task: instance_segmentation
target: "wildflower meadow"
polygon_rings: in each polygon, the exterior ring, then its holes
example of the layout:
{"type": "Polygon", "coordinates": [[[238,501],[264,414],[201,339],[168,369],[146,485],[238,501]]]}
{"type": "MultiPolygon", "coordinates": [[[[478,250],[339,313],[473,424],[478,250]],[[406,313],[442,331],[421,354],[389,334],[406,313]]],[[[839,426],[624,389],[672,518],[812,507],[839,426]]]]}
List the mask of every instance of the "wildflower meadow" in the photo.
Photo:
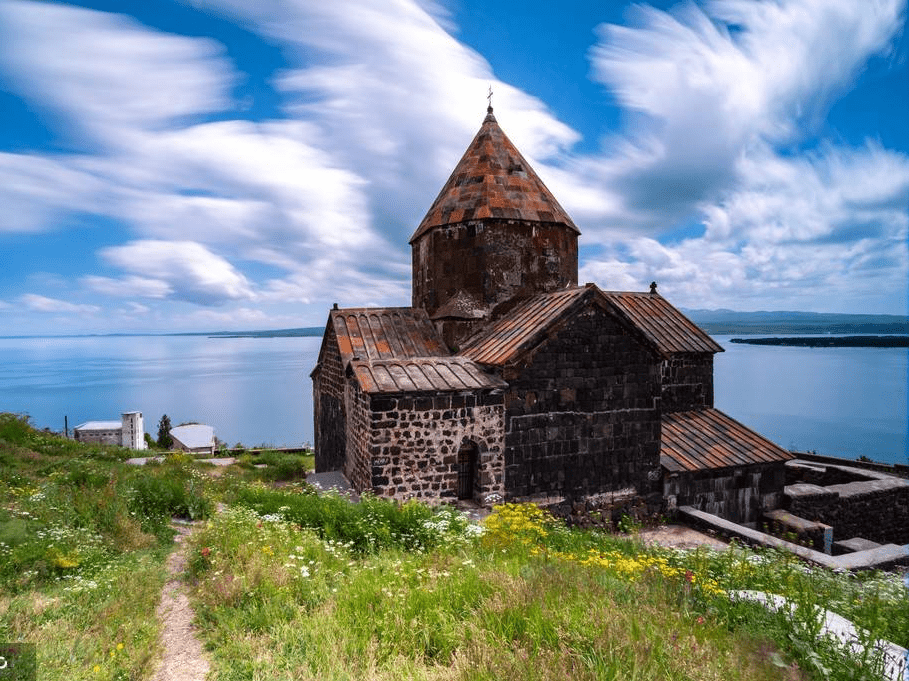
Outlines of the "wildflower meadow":
{"type": "Polygon", "coordinates": [[[138,468],[124,464],[125,449],[81,445],[31,428],[25,418],[3,414],[0,425],[0,641],[35,644],[40,679],[148,679],[162,653],[156,607],[168,576],[164,561],[173,549],[173,518],[191,524],[182,578],[216,679],[739,679],[882,679],[884,667],[877,640],[909,644],[909,595],[900,573],[837,573],[808,565],[787,554],[732,545],[724,550],[678,550],[646,545],[634,534],[573,530],[532,504],[500,504],[479,524],[452,507],[394,502],[367,496],[355,504],[335,493],[318,493],[302,480],[311,459],[273,454],[263,470],[245,461],[216,471],[185,456],[169,456],[163,464],[138,468]],[[857,649],[822,634],[823,611],[832,610],[853,622],[861,634],[857,649]],[[748,591],[783,596],[792,607],[776,611],[736,595],[748,591]]]}

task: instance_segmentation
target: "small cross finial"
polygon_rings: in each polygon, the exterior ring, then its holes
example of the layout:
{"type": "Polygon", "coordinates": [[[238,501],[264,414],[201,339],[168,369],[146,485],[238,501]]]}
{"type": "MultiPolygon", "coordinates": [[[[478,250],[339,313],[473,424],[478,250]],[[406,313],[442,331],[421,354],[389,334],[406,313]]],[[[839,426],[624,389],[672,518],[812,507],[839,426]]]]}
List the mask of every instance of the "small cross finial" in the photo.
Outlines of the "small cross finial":
{"type": "Polygon", "coordinates": [[[655,282],[651,282],[650,287],[650,293],[652,294],[656,294],[657,292],[657,283],[655,282]]]}
{"type": "Polygon", "coordinates": [[[490,83],[488,90],[487,98],[488,102],[488,106],[487,110],[490,114],[493,111],[492,104],[493,90],[491,85],[490,83]]]}

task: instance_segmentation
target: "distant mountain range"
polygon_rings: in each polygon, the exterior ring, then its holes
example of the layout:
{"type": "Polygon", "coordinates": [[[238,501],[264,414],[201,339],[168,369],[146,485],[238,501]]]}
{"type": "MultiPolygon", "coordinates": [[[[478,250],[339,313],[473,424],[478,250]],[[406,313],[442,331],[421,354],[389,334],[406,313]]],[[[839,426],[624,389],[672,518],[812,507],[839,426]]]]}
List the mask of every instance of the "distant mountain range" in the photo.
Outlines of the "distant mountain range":
{"type": "Polygon", "coordinates": [[[843,314],[787,311],[771,311],[741,312],[723,309],[711,310],[682,308],[682,312],[707,332],[714,335],[741,334],[909,334],[909,316],[893,315],[843,314]]]}
{"type": "MultiPolygon", "coordinates": [[[[745,335],[764,334],[774,335],[793,334],[839,334],[862,335],[896,334],[909,335],[909,316],[892,315],[844,314],[787,311],[771,311],[741,312],[724,309],[712,310],[680,308],[685,315],[708,333],[714,335],[741,334],[745,335]]],[[[249,338],[322,337],[325,326],[267,330],[203,332],[87,334],[89,336],[123,337],[146,336],[205,336],[215,338],[249,338]]],[[[46,336],[1,336],[0,338],[33,338],[46,336]]],[[[78,334],[64,337],[82,337],[86,334],[78,334]]]]}
{"type": "MultiPolygon", "coordinates": [[[[743,334],[747,335],[760,334],[778,335],[783,334],[909,334],[909,316],[889,315],[843,314],[785,311],[771,311],[741,312],[723,309],[713,310],[682,308],[682,312],[707,332],[714,335],[743,334]]],[[[228,338],[237,337],[320,337],[324,332],[324,326],[273,330],[243,331],[232,331],[186,334],[228,338]]]]}

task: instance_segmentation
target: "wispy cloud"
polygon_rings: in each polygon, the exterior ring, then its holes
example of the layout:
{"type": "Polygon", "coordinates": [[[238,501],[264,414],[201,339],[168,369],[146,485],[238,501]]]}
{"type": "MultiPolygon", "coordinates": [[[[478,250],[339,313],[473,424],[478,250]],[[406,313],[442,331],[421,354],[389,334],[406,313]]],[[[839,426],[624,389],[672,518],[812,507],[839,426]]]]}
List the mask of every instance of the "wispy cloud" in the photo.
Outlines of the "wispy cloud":
{"type": "MultiPolygon", "coordinates": [[[[227,261],[196,242],[179,241],[142,240],[103,249],[101,254],[105,259],[124,270],[137,273],[121,281],[122,286],[131,287],[133,296],[141,294],[154,298],[166,296],[203,305],[216,305],[230,300],[251,299],[254,295],[248,280],[227,261]]],[[[98,284],[100,280],[96,278],[93,283],[98,284]]]]}
{"type": "Polygon", "coordinates": [[[767,307],[768,301],[815,309],[821,300],[893,309],[892,290],[905,278],[909,159],[872,141],[851,147],[823,138],[826,111],[874,55],[887,54],[905,19],[905,0],[790,0],[786,2],[722,0],[665,12],[639,5],[627,26],[601,26],[590,52],[591,73],[625,110],[625,126],[606,138],[599,153],[580,154],[573,149],[580,134],[557,120],[545,103],[499,79],[483,56],[461,43],[443,7],[427,0],[339,0],[335,2],[250,3],[239,0],[194,0],[191,7],[222,16],[281,50],[288,67],[270,77],[284,118],[250,122],[232,90],[244,76],[215,40],[162,33],[125,16],[53,4],[12,0],[0,6],[0,69],[6,80],[56,128],[68,153],[0,153],[0,201],[8,208],[0,232],[40,232],[56,229],[70,213],[102,216],[120,226],[119,243],[98,253],[109,271],[80,276],[81,293],[131,300],[123,315],[145,311],[148,322],[178,319],[199,324],[230,320],[291,319],[298,309],[310,324],[328,300],[349,304],[407,304],[410,285],[408,238],[480,124],[487,85],[493,85],[497,119],[581,227],[587,252],[580,278],[614,289],[642,289],[654,278],[678,305],[767,307]],[[161,314],[165,304],[200,305],[199,313],[161,314]],[[671,240],[665,234],[679,225],[689,225],[688,238],[671,240]]]}
{"type": "Polygon", "coordinates": [[[870,141],[865,147],[849,148],[826,142],[817,146],[819,125],[835,95],[852,84],[857,73],[872,55],[887,53],[902,24],[906,3],[897,0],[866,3],[800,0],[785,3],[718,0],[704,10],[689,4],[672,13],[638,6],[634,26],[602,26],[599,44],[590,52],[595,73],[629,110],[638,113],[622,138],[617,138],[604,156],[579,161],[579,173],[598,178],[623,199],[619,211],[590,216],[606,236],[615,237],[618,220],[639,228],[624,244],[605,243],[604,256],[586,263],[584,277],[609,276],[637,289],[654,276],[674,285],[676,299],[691,305],[727,305],[730,299],[802,306],[821,291],[841,305],[846,298],[880,309],[890,306],[907,273],[905,248],[909,198],[909,158],[870,141]],[[695,215],[704,226],[705,236],[666,246],[655,241],[666,228],[695,215]],[[874,268],[878,279],[875,292],[861,270],[874,268]]]}
{"type": "Polygon", "coordinates": [[[19,299],[20,304],[29,310],[42,313],[92,314],[98,313],[102,310],[98,306],[87,304],[77,304],[36,294],[23,294],[19,299]]]}
{"type": "Polygon", "coordinates": [[[225,109],[230,103],[229,92],[234,76],[221,45],[212,40],[171,35],[150,31],[128,17],[50,3],[9,0],[0,5],[0,20],[5,26],[0,51],[0,63],[18,90],[43,107],[64,117],[63,125],[73,126],[97,144],[131,144],[137,131],[159,129],[196,115],[225,109]]]}

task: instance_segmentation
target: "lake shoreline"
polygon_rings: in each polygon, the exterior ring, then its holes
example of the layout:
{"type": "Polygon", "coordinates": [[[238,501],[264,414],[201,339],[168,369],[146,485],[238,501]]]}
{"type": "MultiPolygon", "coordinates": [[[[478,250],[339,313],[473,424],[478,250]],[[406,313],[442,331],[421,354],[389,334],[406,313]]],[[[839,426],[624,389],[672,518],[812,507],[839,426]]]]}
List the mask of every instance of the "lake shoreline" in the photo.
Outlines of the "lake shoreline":
{"type": "Polygon", "coordinates": [[[852,336],[800,336],[748,338],[732,338],[729,342],[733,343],[757,345],[803,347],[821,347],[894,348],[909,347],[909,336],[897,335],[878,336],[862,335],[852,336]]]}

